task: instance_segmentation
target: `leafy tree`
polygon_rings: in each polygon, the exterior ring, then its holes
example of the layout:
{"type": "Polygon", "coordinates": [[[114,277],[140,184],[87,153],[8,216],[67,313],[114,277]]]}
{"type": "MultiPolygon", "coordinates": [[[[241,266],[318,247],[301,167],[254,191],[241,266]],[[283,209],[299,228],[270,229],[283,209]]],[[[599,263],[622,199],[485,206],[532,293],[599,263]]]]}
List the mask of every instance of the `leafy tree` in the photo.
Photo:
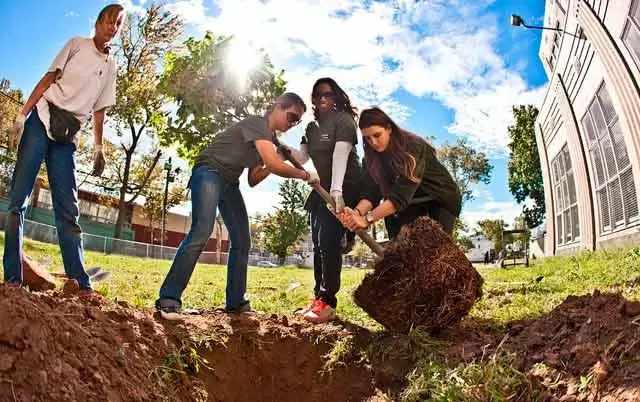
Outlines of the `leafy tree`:
{"type": "Polygon", "coordinates": [[[456,244],[465,252],[469,251],[474,246],[472,241],[470,237],[466,235],[459,235],[457,239],[456,240],[456,244]]]}
{"type": "Polygon", "coordinates": [[[290,254],[292,249],[304,236],[309,230],[309,226],[306,212],[304,209],[304,203],[308,192],[304,183],[291,179],[282,182],[279,187],[280,203],[280,207],[273,213],[267,216],[264,221],[265,245],[268,250],[280,258],[280,263],[283,264],[286,256],[290,254]]]}
{"type": "Polygon", "coordinates": [[[256,213],[250,220],[250,228],[251,244],[253,249],[259,250],[262,252],[265,248],[265,239],[264,226],[263,221],[265,217],[261,213],[256,213]]]}
{"type": "Polygon", "coordinates": [[[545,203],[543,179],[535,134],[534,124],[538,114],[538,109],[532,105],[521,105],[513,108],[513,113],[515,120],[515,124],[508,127],[509,136],[511,141],[508,145],[509,153],[508,171],[509,175],[508,181],[509,189],[520,205],[529,199],[535,203],[531,208],[523,206],[523,215],[529,227],[535,227],[541,224],[545,215],[545,203]]]}
{"type": "MultiPolygon", "coordinates": [[[[490,184],[492,167],[485,153],[478,151],[469,145],[466,139],[459,139],[454,145],[446,144],[438,149],[438,156],[440,160],[450,172],[454,180],[458,186],[462,195],[462,203],[469,201],[474,199],[472,185],[478,183],[490,184]]],[[[453,236],[454,241],[463,248],[469,250],[471,241],[464,233],[467,229],[467,225],[458,218],[455,224],[453,236]]]]}
{"type": "Polygon", "coordinates": [[[201,41],[191,37],[185,42],[186,52],[170,52],[165,59],[165,67],[161,82],[162,91],[176,101],[178,107],[175,118],[170,120],[170,128],[160,133],[161,144],[167,146],[178,144],[178,155],[191,161],[207,146],[216,134],[249,115],[262,115],[278,96],[284,92],[286,83],[283,78],[284,72],[276,73],[267,55],[261,52],[252,52],[247,49],[246,57],[255,59],[255,66],[247,71],[239,71],[248,60],[234,60],[234,55],[241,44],[232,37],[216,37],[209,31],[201,41]]]}
{"type": "Polygon", "coordinates": [[[110,121],[121,140],[118,152],[110,155],[115,158],[107,161],[118,166],[117,172],[107,179],[117,182],[117,186],[120,190],[115,237],[120,238],[123,224],[129,220],[128,213],[133,203],[144,191],[160,157],[160,151],[155,148],[141,156],[138,148],[143,147],[157,135],[166,129],[168,112],[165,111],[168,100],[158,89],[160,72],[158,70],[162,60],[182,33],[182,23],[180,19],[164,9],[162,4],[151,4],[143,16],[130,14],[114,47],[118,65],[116,97],[116,105],[109,109],[110,121]]]}
{"type": "Polygon", "coordinates": [[[481,182],[486,184],[490,183],[493,166],[490,163],[488,158],[485,153],[478,151],[468,144],[467,139],[459,139],[454,145],[446,144],[438,149],[438,158],[449,171],[461,191],[463,203],[473,199],[472,185],[481,182]]]}
{"type": "Polygon", "coordinates": [[[12,126],[16,118],[23,107],[24,102],[22,90],[18,89],[12,89],[9,80],[3,78],[0,81],[0,126],[1,142],[4,146],[8,144],[8,131],[12,126]]]}
{"type": "Polygon", "coordinates": [[[465,252],[472,248],[473,244],[470,237],[467,234],[469,230],[468,226],[465,222],[460,219],[457,219],[454,225],[454,229],[452,235],[452,237],[458,246],[460,246],[465,252]]]}
{"type": "MultiPolygon", "coordinates": [[[[162,218],[166,172],[161,166],[156,166],[153,170],[149,178],[149,184],[142,190],[141,194],[145,199],[144,204],[141,205],[141,210],[143,215],[148,222],[151,235],[151,242],[153,245],[153,238],[161,236],[160,232],[162,225],[162,218]]],[[[165,206],[165,211],[167,211],[183,202],[186,189],[181,180],[176,180],[169,186],[167,194],[167,200],[165,206]]]]}
{"type": "Polygon", "coordinates": [[[498,252],[504,248],[503,235],[502,231],[506,226],[503,220],[495,219],[486,219],[478,222],[477,224],[480,228],[485,237],[493,243],[493,248],[498,252]]]}
{"type": "Polygon", "coordinates": [[[24,101],[22,91],[18,89],[12,89],[8,80],[4,78],[0,80],[0,142],[3,146],[0,150],[0,196],[7,197],[16,160],[16,152],[8,150],[8,132],[22,108],[24,101]]]}

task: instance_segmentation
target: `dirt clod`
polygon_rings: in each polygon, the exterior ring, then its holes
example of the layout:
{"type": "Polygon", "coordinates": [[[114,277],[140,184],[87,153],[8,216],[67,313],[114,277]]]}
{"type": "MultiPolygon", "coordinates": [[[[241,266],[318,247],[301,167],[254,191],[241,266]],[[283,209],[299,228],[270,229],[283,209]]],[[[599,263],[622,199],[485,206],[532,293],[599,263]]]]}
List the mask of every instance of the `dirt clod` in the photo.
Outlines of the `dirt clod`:
{"type": "Polygon", "coordinates": [[[68,279],[64,282],[63,289],[62,287],[63,294],[69,296],[77,294],[80,290],[78,282],[74,279],[68,279]]]}
{"type": "Polygon", "coordinates": [[[375,265],[374,273],[368,273],[354,294],[354,301],[373,318],[387,328],[395,331],[406,332],[413,328],[438,329],[456,324],[467,314],[477,299],[481,297],[483,279],[467,259],[462,251],[434,220],[427,217],[421,217],[412,224],[404,226],[398,236],[385,247],[385,254],[375,265]]]}
{"type": "Polygon", "coordinates": [[[54,289],[56,286],[55,278],[50,274],[48,270],[35,260],[27,255],[26,253],[23,253],[22,264],[23,262],[23,281],[24,285],[29,287],[33,291],[41,291],[54,289]]]}

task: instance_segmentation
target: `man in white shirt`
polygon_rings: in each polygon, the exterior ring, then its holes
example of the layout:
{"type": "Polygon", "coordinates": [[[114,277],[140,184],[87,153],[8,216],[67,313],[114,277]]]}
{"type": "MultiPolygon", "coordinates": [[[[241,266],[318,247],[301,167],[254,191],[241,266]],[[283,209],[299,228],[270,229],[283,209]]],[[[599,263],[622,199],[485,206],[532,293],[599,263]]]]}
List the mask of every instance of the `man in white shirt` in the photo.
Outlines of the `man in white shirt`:
{"type": "Polygon", "coordinates": [[[5,224],[4,279],[8,284],[22,285],[23,278],[22,255],[22,228],[29,197],[42,162],[46,163],[60,247],[65,271],[68,278],[77,280],[82,291],[91,292],[91,282],[84,268],[81,228],[78,223],[79,213],[75,172],[75,152],[78,141],[78,130],[86,121],[90,113],[93,113],[94,149],[94,159],[93,174],[99,176],[103,171],[105,162],[102,147],[103,128],[106,108],[115,104],[116,72],[115,60],[109,53],[111,41],[116,37],[124,18],[124,8],[117,3],[105,7],[99,14],[95,24],[95,35],[91,38],[74,37],[68,42],[54,60],[48,71],[35,87],[10,132],[10,147],[14,148],[19,138],[18,156],[13,176],[7,219],[5,224]]]}

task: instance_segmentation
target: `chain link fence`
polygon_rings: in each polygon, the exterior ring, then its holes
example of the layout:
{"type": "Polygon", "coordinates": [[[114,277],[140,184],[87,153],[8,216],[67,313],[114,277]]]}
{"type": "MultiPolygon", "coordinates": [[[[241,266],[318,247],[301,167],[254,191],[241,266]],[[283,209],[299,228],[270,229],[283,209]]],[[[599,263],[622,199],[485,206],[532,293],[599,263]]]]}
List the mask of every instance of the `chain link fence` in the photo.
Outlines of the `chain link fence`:
{"type": "MultiPolygon", "coordinates": [[[[99,252],[106,254],[116,254],[134,257],[173,260],[178,248],[150,244],[83,233],[82,237],[85,250],[99,252]]],[[[24,220],[23,233],[24,237],[34,240],[54,244],[58,244],[57,227],[29,220],[24,220]]],[[[215,264],[227,264],[228,253],[224,252],[203,252],[200,257],[198,263],[215,264]]],[[[4,222],[6,214],[0,212],[1,229],[4,230],[4,222]]]]}
{"type": "MultiPolygon", "coordinates": [[[[114,254],[142,258],[173,260],[178,248],[119,239],[83,233],[82,237],[85,250],[99,252],[106,254],[114,254]]],[[[23,233],[25,238],[58,245],[57,228],[53,226],[29,220],[24,220],[23,233]]],[[[228,258],[228,253],[204,251],[197,262],[205,264],[217,264],[226,265],[228,258]]],[[[278,257],[271,255],[249,254],[249,265],[258,266],[270,266],[263,263],[269,263],[275,266],[280,265],[278,257]]],[[[285,265],[296,265],[300,264],[300,257],[290,256],[285,259],[285,265]]],[[[0,229],[4,231],[4,222],[6,214],[0,212],[0,229]]]]}

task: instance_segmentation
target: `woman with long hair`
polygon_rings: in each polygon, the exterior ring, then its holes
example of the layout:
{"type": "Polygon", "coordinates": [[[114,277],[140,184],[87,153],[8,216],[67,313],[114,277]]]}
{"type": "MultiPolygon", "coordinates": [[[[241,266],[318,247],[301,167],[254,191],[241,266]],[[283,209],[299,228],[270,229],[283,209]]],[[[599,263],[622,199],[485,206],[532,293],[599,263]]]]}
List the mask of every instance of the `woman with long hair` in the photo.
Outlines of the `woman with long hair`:
{"type": "Polygon", "coordinates": [[[461,205],[461,194],[459,188],[446,168],[437,159],[435,148],[424,139],[399,127],[381,108],[374,107],[361,112],[359,124],[364,140],[363,187],[360,200],[354,209],[345,208],[340,218],[344,225],[352,231],[364,229],[381,219],[385,219],[385,224],[390,238],[395,238],[403,226],[412,222],[420,216],[428,216],[437,221],[448,234],[452,234],[455,222],[460,213],[461,205]]]}
{"type": "Polygon", "coordinates": [[[248,182],[252,187],[266,178],[270,172],[282,177],[302,179],[312,185],[319,181],[317,174],[295,168],[283,162],[277,153],[273,140],[277,132],[284,132],[298,124],[306,108],[301,98],[293,93],[285,93],[278,98],[275,103],[264,116],[249,116],[215,136],[210,144],[196,159],[191,178],[192,206],[192,223],[189,232],[179,247],[169,271],[161,287],[156,307],[165,319],[180,319],[181,297],[189,281],[199,257],[214,228],[217,208],[228,230],[231,244],[228,259],[225,310],[229,312],[243,312],[251,310],[250,303],[245,297],[250,239],[250,234],[247,210],[239,186],[239,178],[245,169],[249,167],[248,182]]]}
{"type": "MultiPolygon", "coordinates": [[[[361,170],[355,147],[357,143],[356,109],[343,89],[332,78],[320,78],[314,84],[312,90],[312,101],[315,120],[309,123],[303,136],[300,151],[292,150],[296,158],[304,164],[310,157],[319,176],[322,187],[328,191],[336,205],[335,212],[340,214],[346,206],[354,206],[358,199],[361,170]]],[[[340,288],[340,279],[342,264],[342,254],[348,251],[353,244],[354,234],[347,231],[318,194],[314,190],[308,198],[305,206],[310,213],[312,237],[314,248],[314,296],[309,306],[301,312],[306,320],[316,323],[325,322],[336,318],[337,299],[336,295],[340,288]]]]}

